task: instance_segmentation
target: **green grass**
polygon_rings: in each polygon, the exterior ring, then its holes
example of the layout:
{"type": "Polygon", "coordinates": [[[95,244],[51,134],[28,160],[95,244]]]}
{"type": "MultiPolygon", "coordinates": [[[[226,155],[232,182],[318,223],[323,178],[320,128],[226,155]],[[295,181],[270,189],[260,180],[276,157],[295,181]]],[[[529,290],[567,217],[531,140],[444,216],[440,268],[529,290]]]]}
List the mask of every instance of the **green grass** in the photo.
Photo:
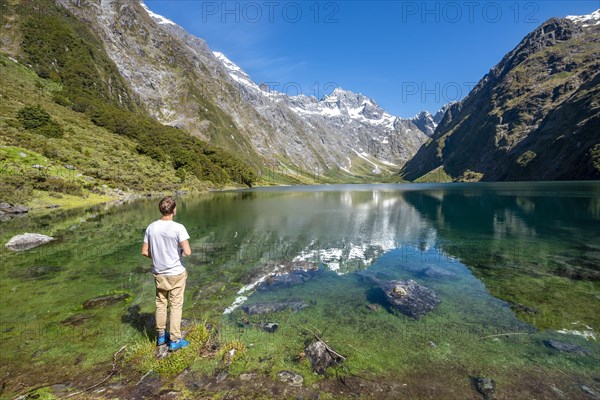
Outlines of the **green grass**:
{"type": "Polygon", "coordinates": [[[445,172],[443,166],[440,166],[420,177],[413,182],[418,183],[443,183],[452,182],[453,178],[445,172]]]}
{"type": "Polygon", "coordinates": [[[156,356],[156,346],[153,340],[147,339],[134,344],[131,348],[127,350],[124,361],[126,367],[132,366],[142,373],[153,371],[165,377],[174,377],[191,365],[198,359],[202,358],[201,354],[210,337],[210,333],[204,324],[196,324],[190,328],[186,338],[190,343],[188,347],[180,351],[171,353],[166,357],[159,360],[156,356]]]}

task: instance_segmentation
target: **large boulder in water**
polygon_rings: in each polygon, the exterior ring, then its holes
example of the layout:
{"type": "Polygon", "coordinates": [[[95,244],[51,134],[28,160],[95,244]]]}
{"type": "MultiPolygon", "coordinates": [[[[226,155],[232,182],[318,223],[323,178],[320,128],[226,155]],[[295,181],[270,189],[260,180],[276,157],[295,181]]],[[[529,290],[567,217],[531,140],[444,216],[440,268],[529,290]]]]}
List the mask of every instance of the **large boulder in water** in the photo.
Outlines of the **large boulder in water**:
{"type": "Polygon", "coordinates": [[[390,305],[404,314],[415,319],[419,319],[424,315],[434,309],[441,301],[436,292],[409,279],[405,281],[400,281],[394,280],[382,283],[381,286],[386,298],[390,305]]]}
{"type": "Polygon", "coordinates": [[[31,249],[54,240],[54,238],[49,236],[44,235],[35,233],[24,233],[26,234],[17,235],[11,238],[5,246],[10,250],[15,251],[23,251],[31,249]]]}

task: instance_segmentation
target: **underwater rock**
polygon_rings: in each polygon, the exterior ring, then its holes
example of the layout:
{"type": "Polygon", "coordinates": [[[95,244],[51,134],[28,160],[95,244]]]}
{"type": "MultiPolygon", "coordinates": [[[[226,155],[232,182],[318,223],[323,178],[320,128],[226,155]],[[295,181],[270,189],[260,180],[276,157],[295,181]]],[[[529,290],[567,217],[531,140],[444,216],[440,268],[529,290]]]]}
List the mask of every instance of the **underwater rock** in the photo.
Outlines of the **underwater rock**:
{"type": "Polygon", "coordinates": [[[537,314],[538,310],[532,307],[527,306],[522,304],[510,301],[506,301],[514,311],[519,311],[524,312],[530,314],[537,314]]]}
{"type": "Polygon", "coordinates": [[[289,371],[282,371],[277,374],[279,378],[282,382],[288,383],[289,385],[297,387],[301,387],[304,380],[302,376],[296,373],[289,371]]]}
{"type": "Polygon", "coordinates": [[[288,309],[290,309],[295,312],[297,312],[309,306],[305,301],[287,301],[285,302],[277,302],[259,303],[248,305],[243,306],[241,309],[249,315],[263,314],[268,313],[272,313],[288,309]]]}
{"type": "Polygon", "coordinates": [[[122,293],[118,294],[102,296],[90,299],[85,301],[83,305],[84,309],[97,308],[106,307],[117,303],[123,301],[132,296],[128,293],[122,293]]]}
{"type": "Polygon", "coordinates": [[[273,333],[278,329],[279,325],[278,323],[268,322],[257,323],[256,326],[257,328],[264,331],[269,333],[273,333]]]}
{"type": "Polygon", "coordinates": [[[544,340],[543,343],[549,348],[557,350],[561,352],[576,353],[587,356],[591,354],[590,350],[581,346],[565,342],[558,341],[554,340],[544,340]]]}
{"type": "Polygon", "coordinates": [[[27,277],[34,278],[48,277],[50,274],[61,271],[63,269],[59,267],[49,266],[35,266],[33,267],[28,269],[27,272],[27,277]]]}
{"type": "Polygon", "coordinates": [[[378,304],[370,303],[372,304],[368,304],[367,307],[368,308],[372,311],[377,312],[381,309],[381,306],[378,304]]]}
{"type": "Polygon", "coordinates": [[[258,287],[259,291],[271,290],[293,286],[299,285],[313,279],[319,275],[321,271],[316,268],[308,267],[310,268],[296,268],[287,273],[272,275],[265,279],[258,287]]]}
{"type": "Polygon", "coordinates": [[[93,317],[91,315],[83,314],[77,314],[70,316],[60,322],[65,325],[75,326],[78,326],[84,323],[93,317]]]}
{"type": "Polygon", "coordinates": [[[600,399],[600,392],[597,391],[593,389],[589,386],[584,384],[580,385],[579,386],[579,387],[585,394],[594,399],[600,399]]]}
{"type": "Polygon", "coordinates": [[[322,375],[330,366],[341,364],[344,360],[344,358],[331,349],[322,341],[319,340],[314,342],[305,348],[304,352],[308,358],[310,362],[314,372],[322,375]]]}
{"type": "Polygon", "coordinates": [[[488,377],[479,377],[474,379],[474,383],[476,388],[478,392],[484,395],[484,399],[489,400],[493,399],[495,391],[495,381],[488,377]]]}
{"type": "Polygon", "coordinates": [[[35,233],[24,233],[26,234],[17,235],[11,238],[5,246],[10,250],[15,251],[23,251],[31,249],[54,240],[54,238],[49,236],[44,235],[35,233]]]}
{"type": "Polygon", "coordinates": [[[428,278],[441,279],[447,278],[447,279],[456,277],[456,274],[454,272],[439,268],[435,267],[431,267],[431,268],[426,269],[423,273],[424,276],[428,278]]]}
{"type": "Polygon", "coordinates": [[[441,301],[436,292],[409,279],[405,281],[398,281],[394,280],[383,283],[381,287],[390,305],[406,315],[413,318],[418,319],[435,308],[441,301]]]}

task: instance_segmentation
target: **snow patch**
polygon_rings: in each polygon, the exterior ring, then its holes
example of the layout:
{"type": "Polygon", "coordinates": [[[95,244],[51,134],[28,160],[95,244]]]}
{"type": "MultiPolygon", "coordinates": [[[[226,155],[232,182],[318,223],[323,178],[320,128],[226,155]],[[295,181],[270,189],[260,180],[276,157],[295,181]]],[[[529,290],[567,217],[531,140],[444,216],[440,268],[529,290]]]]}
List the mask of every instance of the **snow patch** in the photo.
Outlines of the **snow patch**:
{"type": "Polygon", "coordinates": [[[151,18],[152,18],[159,24],[175,25],[176,27],[176,23],[160,15],[155,13],[148,8],[145,4],[144,2],[140,2],[140,4],[148,14],[151,18]]]}
{"type": "Polygon", "coordinates": [[[600,24],[600,9],[599,9],[590,14],[578,16],[570,15],[572,16],[566,16],[566,18],[585,27],[595,26],[600,24]]]}

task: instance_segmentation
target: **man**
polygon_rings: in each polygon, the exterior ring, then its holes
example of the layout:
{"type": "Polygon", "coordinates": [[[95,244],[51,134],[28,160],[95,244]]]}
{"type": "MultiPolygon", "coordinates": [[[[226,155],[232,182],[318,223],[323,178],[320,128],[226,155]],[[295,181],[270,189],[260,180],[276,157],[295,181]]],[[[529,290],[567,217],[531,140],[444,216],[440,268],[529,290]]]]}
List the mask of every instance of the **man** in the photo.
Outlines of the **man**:
{"type": "Polygon", "coordinates": [[[187,274],[180,257],[192,255],[188,240],[190,238],[184,225],[172,221],[176,214],[176,201],[169,196],[162,199],[159,203],[159,209],[163,218],[150,224],[145,231],[142,255],[152,259],[156,288],[156,313],[157,345],[169,344],[169,351],[176,351],[189,345],[189,342],[181,337],[181,318],[187,274]],[[166,331],[167,309],[167,298],[170,305],[170,316],[169,332],[166,331]]]}

